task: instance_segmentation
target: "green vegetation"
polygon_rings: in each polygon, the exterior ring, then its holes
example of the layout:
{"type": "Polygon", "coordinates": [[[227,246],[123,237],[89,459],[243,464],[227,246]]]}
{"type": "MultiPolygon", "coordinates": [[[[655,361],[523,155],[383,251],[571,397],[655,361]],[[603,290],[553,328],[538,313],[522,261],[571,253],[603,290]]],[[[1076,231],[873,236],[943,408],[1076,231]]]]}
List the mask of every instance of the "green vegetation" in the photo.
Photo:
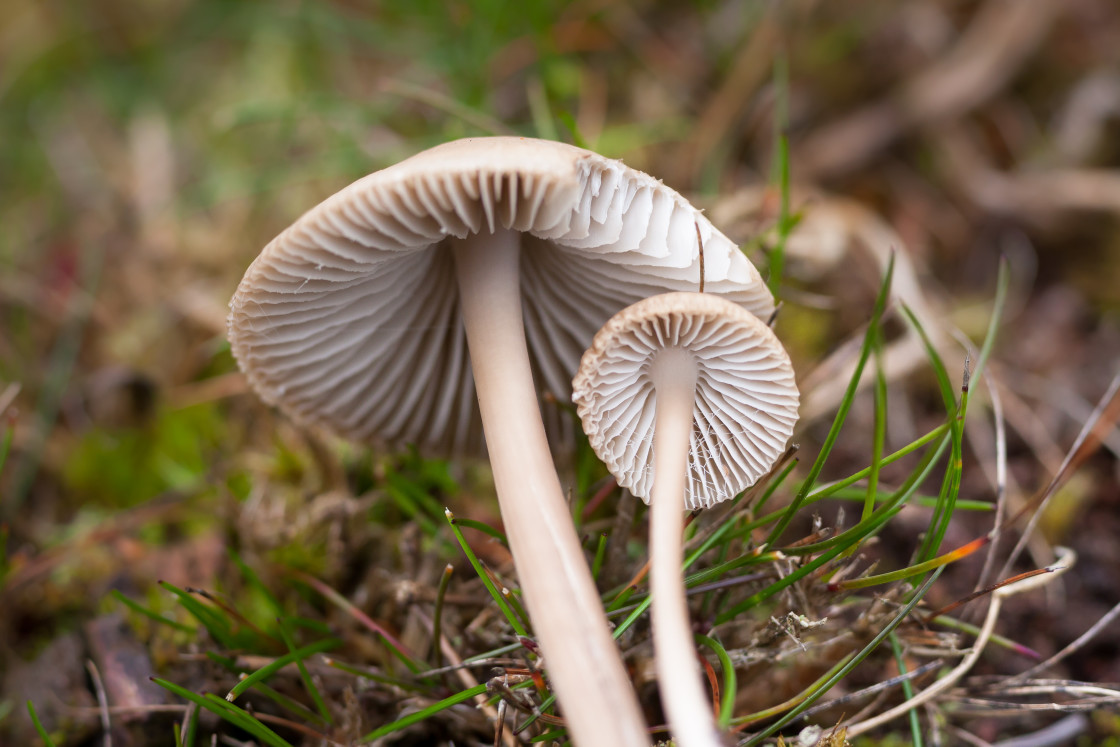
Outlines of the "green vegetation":
{"type": "MultiPolygon", "coordinates": [[[[1114,461],[1090,461],[1120,416],[1114,389],[1091,408],[1114,373],[1115,290],[1120,279],[1106,244],[1116,237],[1082,214],[1103,209],[1008,188],[995,209],[973,187],[1051,163],[1034,157],[1054,140],[1029,112],[1051,109],[1056,93],[1002,84],[999,102],[928,129],[902,121],[873,155],[842,170],[812,145],[825,118],[894,96],[952,42],[922,37],[937,53],[890,34],[897,4],[963,24],[961,4],[871,2],[856,12],[713,2],[575,5],[561,2],[229,2],[13,2],[0,9],[0,645],[0,742],[71,746],[100,736],[103,712],[141,744],[361,744],[387,737],[423,744],[492,743],[498,721],[525,742],[564,744],[567,730],[549,691],[483,464],[343,443],[289,423],[248,393],[225,344],[225,303],[257,251],[304,210],[350,181],[445,139],[502,133],[562,139],[625,160],[702,199],[710,217],[741,244],[784,306],[774,321],[811,393],[836,392],[799,430],[800,448],[736,500],[695,517],[686,530],[685,575],[719,723],[749,746],[844,722],[855,744],[929,743],[928,729],[988,724],[986,708],[1076,710],[1115,705],[1113,690],[1090,691],[1077,664],[1027,697],[1006,676],[1061,648],[1091,624],[1083,610],[1050,617],[1043,598],[1001,614],[1052,620],[1053,631],[979,620],[989,599],[1023,590],[1050,548],[1109,531],[1109,514],[1085,519],[1115,486],[1114,461]],[[138,700],[101,704],[104,654],[91,623],[121,618],[125,633],[111,644],[148,668],[127,674],[138,700]],[[1029,561],[1001,541],[1061,489],[1063,516],[1042,516],[1029,561]],[[1018,262],[1043,266],[1068,293],[1038,315],[1018,262]],[[944,684],[959,687],[882,726],[871,743],[859,724],[944,684]],[[968,648],[983,654],[990,681],[954,671],[968,648]],[[860,254],[893,226],[914,246],[860,254]],[[1001,166],[973,178],[971,147],[1001,166]],[[1096,263],[1088,272],[1068,248],[1071,234],[1096,263]],[[54,646],[74,639],[80,655],[57,664],[54,646]],[[927,269],[954,294],[924,289],[927,269]],[[896,363],[906,339],[916,351],[908,368],[896,363]],[[806,234],[820,215],[833,216],[824,234],[806,234]],[[829,237],[844,245],[843,259],[828,259],[829,237]],[[979,343],[956,343],[953,324],[979,343]],[[897,52],[898,67],[870,58],[897,52]],[[1090,382],[1068,391],[1050,381],[1090,382]]],[[[637,678],[650,657],[644,506],[618,490],[582,438],[558,454],[577,526],[621,650],[637,678]]],[[[1069,89],[1085,71],[1046,47],[1042,88],[1069,89]]],[[[1117,719],[1095,714],[1087,733],[1115,744],[1117,719]]],[[[1102,146],[1094,161],[1062,165],[1064,170],[1115,168],[1115,155],[1102,146]]],[[[659,712],[651,686],[640,694],[651,715],[659,712]]],[[[1053,565],[1031,579],[1045,584],[1064,569],[1053,565]]],[[[1101,566],[1107,555],[1083,555],[1082,565],[1101,566]]]]}

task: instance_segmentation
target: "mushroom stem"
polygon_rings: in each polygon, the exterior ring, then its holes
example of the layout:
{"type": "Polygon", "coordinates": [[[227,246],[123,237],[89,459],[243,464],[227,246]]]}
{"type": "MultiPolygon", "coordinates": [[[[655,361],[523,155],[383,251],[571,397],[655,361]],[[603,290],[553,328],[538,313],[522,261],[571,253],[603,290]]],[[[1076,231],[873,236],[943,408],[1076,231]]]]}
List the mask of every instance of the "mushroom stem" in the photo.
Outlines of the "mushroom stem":
{"type": "Polygon", "coordinates": [[[601,603],[582,552],[548,446],[526,347],[519,277],[520,242],[517,233],[499,228],[495,235],[475,234],[452,244],[462,312],[486,441],[502,516],[536,636],[544,652],[546,668],[574,742],[582,747],[601,745],[648,746],[650,742],[632,686],[609,631],[601,603]]]}
{"type": "Polygon", "coordinates": [[[667,348],[658,352],[652,361],[650,373],[656,395],[655,428],[653,438],[654,462],[650,525],[652,613],[653,638],[660,696],[672,736],[679,747],[720,747],[723,743],[715,723],[711,704],[702,687],[686,600],[683,573],[683,512],[690,437],[692,429],[698,367],[692,354],[680,348],[667,348]]]}

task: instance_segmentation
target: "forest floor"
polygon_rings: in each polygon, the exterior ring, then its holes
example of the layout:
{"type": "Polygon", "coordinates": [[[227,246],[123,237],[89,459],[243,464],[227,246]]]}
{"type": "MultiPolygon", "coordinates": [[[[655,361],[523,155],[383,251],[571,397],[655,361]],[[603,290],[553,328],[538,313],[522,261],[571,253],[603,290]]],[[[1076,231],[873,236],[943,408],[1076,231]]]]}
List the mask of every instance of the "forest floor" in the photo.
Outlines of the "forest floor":
{"type": "MultiPolygon", "coordinates": [[[[442,601],[459,657],[502,650],[498,665],[529,666],[441,514],[501,526],[486,465],[357,446],[297,428],[250,393],[225,342],[227,302],[257,251],[307,209],[351,181],[446,139],[509,133],[575,142],[652,174],[687,196],[770,277],[775,248],[783,247],[776,330],[791,352],[802,393],[799,480],[825,444],[890,258],[895,274],[883,327],[886,454],[907,447],[947,418],[935,366],[901,310],[912,310],[958,389],[965,366],[976,364],[1006,268],[1006,301],[985,375],[972,381],[964,432],[959,502],[940,547],[961,548],[1026,507],[993,543],[947,566],[923,602],[928,613],[968,596],[978,584],[1049,566],[1069,547],[1077,563],[1044,587],[1003,599],[995,632],[1002,637],[952,689],[872,733],[885,744],[921,733],[932,743],[983,744],[1026,733],[1038,744],[1119,744],[1120,626],[1107,617],[1120,601],[1120,412],[1111,387],[1120,371],[1120,13],[1114,0],[906,0],[665,3],[385,2],[372,12],[346,1],[266,3],[8,0],[0,11],[0,744],[34,743],[28,700],[57,744],[175,744],[171,730],[200,711],[148,677],[219,695],[297,642],[327,648],[277,676],[249,702],[291,744],[350,744],[404,713],[485,684],[488,670],[464,670],[421,688],[362,620],[388,628],[408,651],[429,650],[433,607],[446,563],[455,569],[442,601]],[[1068,646],[1100,620],[1108,623],[1020,690],[1005,680],[1068,646]]],[[[774,598],[735,634],[722,633],[739,676],[734,715],[754,714],[803,692],[848,650],[830,638],[860,604],[892,609],[905,595],[898,584],[833,599],[820,578],[774,598]],[[835,621],[817,630],[776,622],[788,613],[835,621]]],[[[580,446],[566,471],[585,536],[611,538],[601,571],[603,591],[624,584],[645,562],[645,511],[611,493],[605,470],[580,446]]],[[[973,635],[914,624],[824,698],[852,693],[940,657],[943,676],[973,635]]],[[[498,698],[479,709],[450,708],[382,738],[393,744],[491,744],[498,698]]],[[[916,500],[859,549],[857,573],[912,564],[933,510],[916,500]]],[[[837,480],[867,467],[874,456],[875,386],[860,390],[819,479],[837,480]]],[[[825,501],[805,510],[784,536],[791,542],[852,523],[860,504],[825,501]]],[[[651,721],[660,719],[643,619],[625,642],[637,689],[651,721]]],[[[196,744],[274,743],[232,717],[200,719],[196,744]]],[[[826,727],[886,710],[904,697],[898,686],[871,700],[836,704],[813,720],[826,727]]],[[[513,579],[508,553],[492,534],[468,526],[467,541],[497,574],[513,579]]],[[[981,624],[991,593],[953,612],[961,623],[981,624]]],[[[881,484],[894,490],[910,472],[883,467],[881,484]]],[[[936,498],[940,472],[917,491],[936,498]]],[[[771,499],[777,507],[795,493],[784,484],[771,499]]],[[[700,617],[732,597],[697,604],[700,617]]]]}

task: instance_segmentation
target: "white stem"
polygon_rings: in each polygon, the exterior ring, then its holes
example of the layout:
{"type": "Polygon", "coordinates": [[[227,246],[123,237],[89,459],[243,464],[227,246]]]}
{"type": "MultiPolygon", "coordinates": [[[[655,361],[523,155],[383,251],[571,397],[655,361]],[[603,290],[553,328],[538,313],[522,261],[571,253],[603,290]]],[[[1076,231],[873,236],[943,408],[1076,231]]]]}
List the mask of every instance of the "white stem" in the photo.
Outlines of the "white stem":
{"type": "Polygon", "coordinates": [[[652,615],[654,649],[660,696],[671,733],[678,747],[721,747],[723,742],[714,719],[713,709],[702,683],[686,599],[683,574],[683,521],[689,439],[692,429],[697,367],[692,355],[678,347],[659,351],[651,364],[651,376],[656,394],[656,407],[654,441],[654,478],[650,524],[652,615]]]}
{"type": "Polygon", "coordinates": [[[651,743],[631,684],[608,628],[602,605],[583,555],[547,443],[526,347],[519,282],[519,241],[517,233],[501,229],[494,235],[474,235],[453,245],[463,315],[485,435],[503,520],[535,633],[542,648],[549,677],[574,743],[583,747],[647,746],[651,743]]]}

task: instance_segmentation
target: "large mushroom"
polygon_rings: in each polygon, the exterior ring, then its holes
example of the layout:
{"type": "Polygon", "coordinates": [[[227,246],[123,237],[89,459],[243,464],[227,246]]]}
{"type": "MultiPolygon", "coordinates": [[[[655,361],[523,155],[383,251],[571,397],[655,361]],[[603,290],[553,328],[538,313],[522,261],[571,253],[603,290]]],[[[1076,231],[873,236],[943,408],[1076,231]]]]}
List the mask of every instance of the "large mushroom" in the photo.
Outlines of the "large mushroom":
{"type": "Polygon", "coordinates": [[[618,312],[596,335],[573,382],[573,398],[592,447],[623,486],[651,505],[650,534],[653,643],[661,698],[673,736],[680,747],[720,747],[723,743],[701,684],[682,577],[682,533],[684,509],[705,508],[734,496],[766,474],[785,449],[797,418],[798,392],[788,354],[768,326],[749,312],[725,299],[707,294],[675,292],[648,298],[618,312]]]}
{"type": "Polygon", "coordinates": [[[359,180],[312,209],[270,243],[249,268],[230,304],[229,331],[233,352],[256,392],[298,421],[366,442],[415,445],[430,453],[482,454],[483,431],[511,550],[549,677],[577,744],[633,745],[649,743],[632,688],[609,632],[549,450],[532,370],[556,397],[567,397],[570,378],[594,332],[620,307],[667,289],[692,287],[700,280],[696,230],[704,242],[706,287],[765,317],[774,303],[752,264],[681,196],[646,174],[574,146],[523,138],[479,138],[446,143],[359,180]]]}

